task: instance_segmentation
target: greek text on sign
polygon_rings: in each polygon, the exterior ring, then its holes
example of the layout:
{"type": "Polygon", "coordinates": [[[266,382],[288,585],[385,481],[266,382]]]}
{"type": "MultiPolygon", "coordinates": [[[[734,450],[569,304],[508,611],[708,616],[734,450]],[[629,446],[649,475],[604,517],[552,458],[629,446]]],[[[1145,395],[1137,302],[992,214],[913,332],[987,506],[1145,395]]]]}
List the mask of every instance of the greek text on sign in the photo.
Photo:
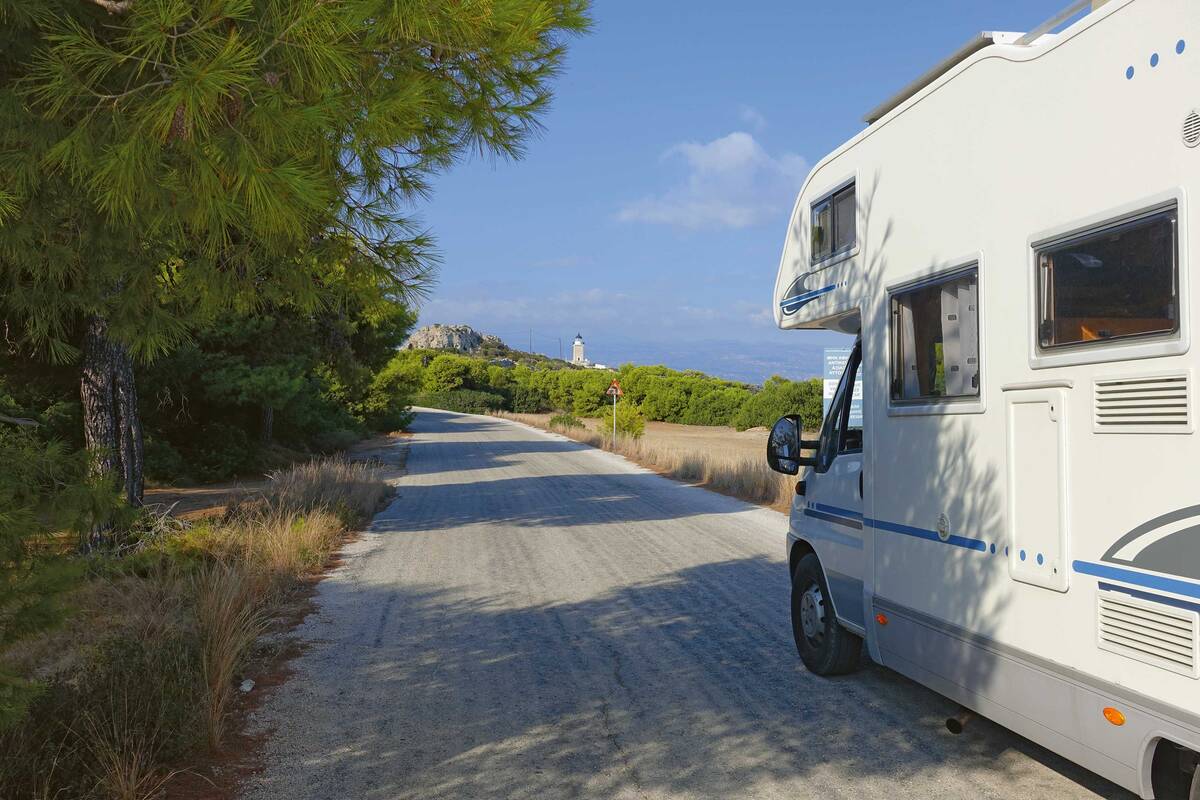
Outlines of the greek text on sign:
{"type": "MultiPolygon", "coordinates": [[[[845,346],[845,348],[824,348],[823,404],[823,416],[827,416],[833,397],[853,349],[845,346]]],[[[862,380],[856,380],[853,392],[849,423],[850,427],[862,427],[862,380]]]]}

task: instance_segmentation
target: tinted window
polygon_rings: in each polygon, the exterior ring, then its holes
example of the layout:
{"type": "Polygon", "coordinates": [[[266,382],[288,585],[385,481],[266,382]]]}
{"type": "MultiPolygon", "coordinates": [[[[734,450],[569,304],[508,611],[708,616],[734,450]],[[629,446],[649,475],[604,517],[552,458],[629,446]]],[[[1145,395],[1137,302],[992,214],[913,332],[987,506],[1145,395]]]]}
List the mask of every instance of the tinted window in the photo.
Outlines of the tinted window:
{"type": "Polygon", "coordinates": [[[853,183],[813,204],[811,219],[811,262],[816,263],[836,255],[848,252],[853,248],[856,241],[856,219],[855,188],[853,183]]]}
{"type": "Polygon", "coordinates": [[[1176,331],[1178,326],[1178,295],[1176,282],[1177,210],[1173,209],[1086,234],[1037,250],[1038,277],[1039,341],[1043,348],[1176,331]]]}
{"type": "Polygon", "coordinates": [[[978,340],[977,267],[894,294],[891,299],[892,325],[892,371],[891,396],[894,401],[907,401],[978,396],[980,367],[978,340]]]}

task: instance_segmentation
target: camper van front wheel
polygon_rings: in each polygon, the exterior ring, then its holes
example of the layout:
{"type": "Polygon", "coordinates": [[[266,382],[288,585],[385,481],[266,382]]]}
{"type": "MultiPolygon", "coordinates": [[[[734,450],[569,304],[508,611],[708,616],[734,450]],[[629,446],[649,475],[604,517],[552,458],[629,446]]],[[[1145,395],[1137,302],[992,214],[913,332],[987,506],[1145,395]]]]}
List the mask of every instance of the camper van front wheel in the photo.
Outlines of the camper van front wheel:
{"type": "Polygon", "coordinates": [[[862,645],[861,638],[842,627],[837,621],[829,600],[829,593],[818,558],[813,552],[799,559],[792,577],[791,596],[791,610],[793,633],[799,655],[809,671],[822,676],[845,674],[857,668],[862,645]]]}

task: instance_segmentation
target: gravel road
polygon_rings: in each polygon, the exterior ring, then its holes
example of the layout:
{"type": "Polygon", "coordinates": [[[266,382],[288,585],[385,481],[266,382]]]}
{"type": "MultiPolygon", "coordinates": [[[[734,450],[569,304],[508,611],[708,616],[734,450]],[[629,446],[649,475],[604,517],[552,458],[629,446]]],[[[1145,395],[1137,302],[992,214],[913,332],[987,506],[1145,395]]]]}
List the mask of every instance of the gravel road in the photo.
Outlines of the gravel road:
{"type": "Polygon", "coordinates": [[[955,738],[942,723],[956,708],[944,699],[878,666],[832,681],[811,676],[800,665],[790,638],[784,516],[659,477],[607,453],[502,420],[422,410],[397,497],[320,588],[316,611],[298,631],[311,645],[294,663],[295,677],[271,696],[251,724],[267,736],[263,771],[244,789],[247,800],[386,798],[1029,798],[1129,797],[1113,785],[982,719],[955,738]]]}

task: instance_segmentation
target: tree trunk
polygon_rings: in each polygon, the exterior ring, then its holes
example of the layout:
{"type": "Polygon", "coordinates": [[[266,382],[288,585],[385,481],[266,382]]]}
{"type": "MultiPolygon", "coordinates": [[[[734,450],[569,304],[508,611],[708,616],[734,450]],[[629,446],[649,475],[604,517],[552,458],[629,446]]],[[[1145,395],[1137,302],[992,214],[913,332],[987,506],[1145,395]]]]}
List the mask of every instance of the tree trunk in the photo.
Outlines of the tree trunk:
{"type": "Polygon", "coordinates": [[[128,349],[123,345],[112,343],[114,351],[114,376],[116,403],[116,415],[119,426],[121,463],[123,474],[126,500],[132,507],[139,507],[143,504],[144,486],[143,464],[144,460],[144,445],[132,359],[128,349]]]}
{"type": "MultiPolygon", "coordinates": [[[[132,506],[141,506],[144,488],[143,471],[143,439],[132,360],[127,348],[109,339],[106,320],[99,316],[88,319],[84,340],[81,374],[81,397],[83,408],[85,443],[92,457],[92,472],[120,486],[127,502],[132,506]]],[[[107,533],[107,526],[100,524],[93,528],[85,549],[101,544],[107,533]]]]}
{"type": "Polygon", "coordinates": [[[92,457],[92,474],[111,475],[115,473],[119,456],[114,398],[114,352],[107,337],[107,323],[102,317],[92,317],[87,323],[82,354],[81,391],[85,444],[92,457]]]}
{"type": "MultiPolygon", "coordinates": [[[[83,411],[83,422],[85,443],[91,459],[90,470],[93,476],[109,481],[115,477],[119,455],[114,398],[114,352],[107,337],[107,322],[99,316],[88,319],[83,343],[80,388],[83,411]]],[[[94,520],[86,539],[80,543],[85,552],[102,545],[109,536],[111,525],[105,520],[94,520]]]]}
{"type": "Polygon", "coordinates": [[[261,426],[260,431],[262,445],[269,445],[273,438],[273,408],[267,405],[263,405],[261,411],[261,426]]]}

